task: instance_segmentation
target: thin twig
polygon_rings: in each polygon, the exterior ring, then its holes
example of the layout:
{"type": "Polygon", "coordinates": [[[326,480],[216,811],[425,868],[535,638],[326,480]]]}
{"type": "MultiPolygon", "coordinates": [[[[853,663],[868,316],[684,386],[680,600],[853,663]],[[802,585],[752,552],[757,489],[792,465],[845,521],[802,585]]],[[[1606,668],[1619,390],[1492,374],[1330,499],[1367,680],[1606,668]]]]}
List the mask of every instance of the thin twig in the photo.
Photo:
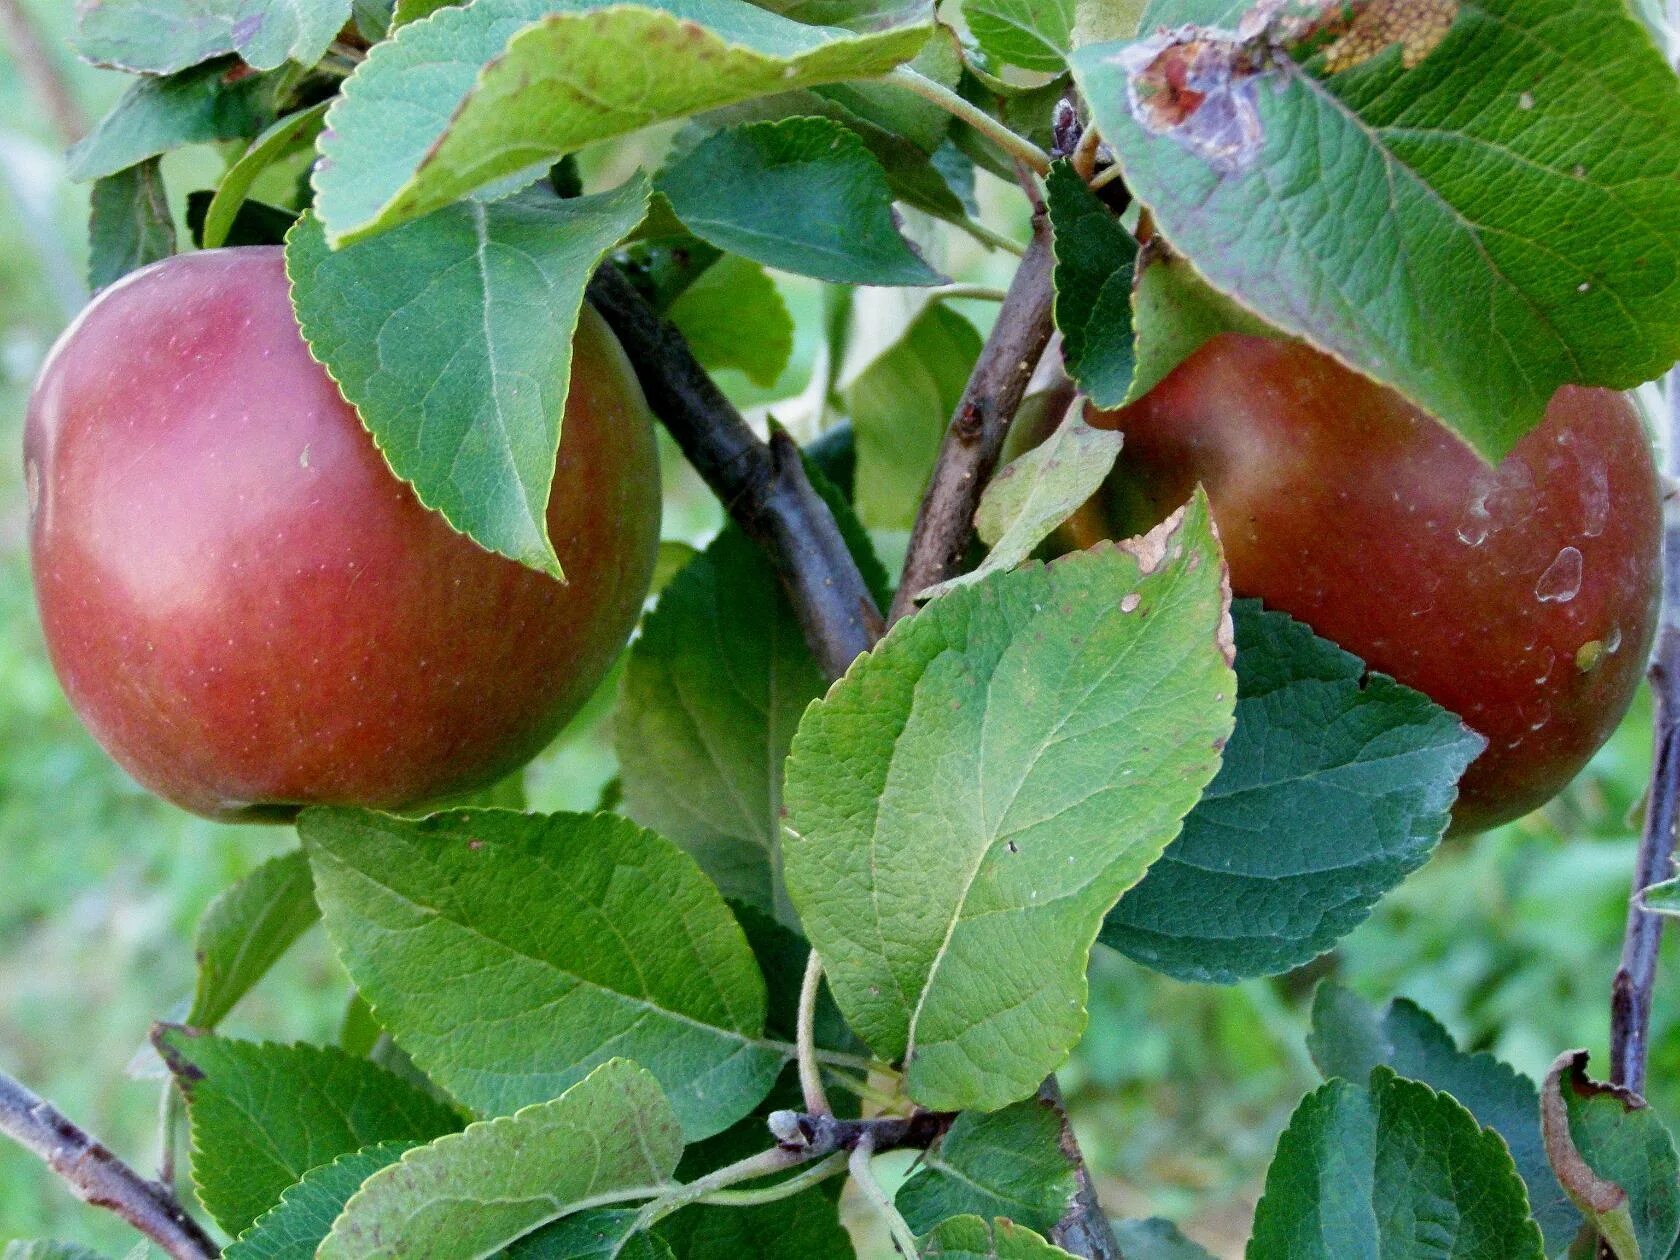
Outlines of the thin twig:
{"type": "Polygon", "coordinates": [[[1070,1253],[1092,1260],[1124,1260],[1107,1217],[1102,1209],[1076,1137],[1056,1077],[1046,1077],[1038,1092],[1039,1100],[1053,1109],[1060,1121],[1059,1143],[1064,1156],[1072,1167],[1075,1175],[1075,1193],[1062,1217],[1049,1233],[1050,1241],[1070,1253]]]}
{"type": "Polygon", "coordinates": [[[87,131],[87,120],[66,77],[37,31],[33,19],[20,0],[0,0],[0,25],[4,30],[12,58],[32,94],[41,102],[58,137],[65,146],[73,145],[87,131]]]}
{"type": "Polygon", "coordinates": [[[951,284],[925,290],[928,301],[977,300],[991,302],[1001,302],[1007,297],[1007,291],[999,287],[974,284],[951,284]]]}
{"type": "Polygon", "coordinates": [[[882,81],[905,89],[939,106],[954,117],[967,124],[995,143],[1007,154],[1022,161],[1041,176],[1049,170],[1050,156],[1029,140],[1021,136],[955,92],[907,66],[901,65],[885,76],[882,81]]]}
{"type": "Polygon", "coordinates": [[[653,410],[738,525],[765,549],[791,602],[816,659],[830,677],[837,677],[879,637],[882,618],[826,504],[808,482],[797,445],[778,429],[767,444],[755,434],[694,357],[682,335],[658,314],[610,262],[598,270],[588,289],[589,300],[610,325],[625,350],[653,410]]]}
{"type": "Polygon", "coordinates": [[[809,951],[798,1003],[796,1037],[798,1074],[806,1112],[817,1114],[832,1114],[815,1054],[815,1014],[823,972],[822,960],[816,950],[809,951]]]}
{"type": "Polygon", "coordinates": [[[164,1081],[159,1105],[158,1126],[158,1167],[157,1184],[171,1193],[175,1192],[178,1143],[181,1109],[181,1093],[172,1074],[164,1081]]]}
{"type": "Polygon", "coordinates": [[[892,1200],[874,1174],[872,1166],[874,1144],[872,1135],[867,1135],[852,1150],[848,1163],[851,1178],[865,1198],[885,1221],[896,1250],[909,1260],[914,1260],[919,1254],[919,1248],[914,1234],[892,1200]]]}
{"type": "Polygon", "coordinates": [[[1674,485],[1680,470],[1680,370],[1671,370],[1666,385],[1667,424],[1664,444],[1665,518],[1662,545],[1662,600],[1655,647],[1648,674],[1653,700],[1654,750],[1645,821],[1637,858],[1620,963],[1611,989],[1611,1081],[1638,1093],[1644,1093],[1650,1017],[1664,917],[1645,909],[1640,895],[1644,889],[1672,876],[1677,812],[1680,808],[1680,496],[1674,485]]]}
{"type": "Polygon", "coordinates": [[[141,1176],[48,1103],[8,1077],[0,1073],[0,1131],[37,1156],[85,1202],[112,1211],[158,1245],[175,1260],[212,1260],[220,1254],[217,1246],[167,1189],[141,1176]]]}
{"type": "Polygon", "coordinates": [[[945,436],[926,496],[920,507],[889,620],[895,621],[913,609],[917,593],[954,575],[971,537],[973,516],[986,483],[997,464],[1005,436],[1052,331],[1053,265],[1050,231],[1044,215],[1035,215],[1032,241],[1012,283],[945,436]]]}
{"type": "Polygon", "coordinates": [[[1123,168],[1117,164],[1108,167],[1094,175],[1089,181],[1089,187],[1094,191],[1099,191],[1123,177],[1123,168]]]}

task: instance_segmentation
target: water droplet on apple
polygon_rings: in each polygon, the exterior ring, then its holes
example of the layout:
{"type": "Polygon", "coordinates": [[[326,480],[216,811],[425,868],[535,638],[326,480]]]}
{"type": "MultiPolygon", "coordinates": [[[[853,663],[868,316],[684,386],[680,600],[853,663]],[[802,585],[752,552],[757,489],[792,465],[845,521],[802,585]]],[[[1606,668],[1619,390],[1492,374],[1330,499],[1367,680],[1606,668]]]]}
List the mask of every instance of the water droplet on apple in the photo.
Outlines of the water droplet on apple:
{"type": "Polygon", "coordinates": [[[1537,582],[1534,589],[1536,597],[1542,603],[1552,602],[1566,603],[1575,598],[1581,588],[1583,573],[1583,559],[1580,551],[1572,546],[1566,546],[1558,554],[1537,582]]]}

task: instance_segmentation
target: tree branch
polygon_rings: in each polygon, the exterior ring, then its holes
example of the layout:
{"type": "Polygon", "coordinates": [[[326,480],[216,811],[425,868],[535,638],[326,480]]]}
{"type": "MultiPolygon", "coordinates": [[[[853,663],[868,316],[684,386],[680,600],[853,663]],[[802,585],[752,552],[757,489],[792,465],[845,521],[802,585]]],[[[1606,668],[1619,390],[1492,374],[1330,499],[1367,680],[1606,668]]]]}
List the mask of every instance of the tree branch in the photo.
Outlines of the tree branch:
{"type": "Polygon", "coordinates": [[[831,679],[841,676],[856,656],[870,647],[881,632],[882,618],[826,504],[808,483],[796,443],[777,430],[768,444],[760,440],[694,357],[678,329],[658,315],[614,264],[602,265],[589,285],[588,298],[622,343],[652,409],[737,524],[765,550],[788,595],[815,657],[831,679]]]}
{"type": "Polygon", "coordinates": [[[943,441],[928,490],[919,510],[889,621],[895,621],[913,610],[917,593],[956,574],[973,530],[973,517],[982,492],[998,462],[1006,434],[1053,329],[1053,260],[1049,224],[1042,213],[1033,220],[1033,238],[1012,282],[943,441]]]}
{"type": "Polygon", "coordinates": [[[1651,1004],[1664,918],[1643,908],[1642,890],[1673,875],[1677,812],[1680,808],[1680,491],[1675,484],[1680,475],[1680,367],[1670,371],[1666,385],[1667,424],[1664,444],[1665,518],[1662,545],[1662,600],[1655,648],[1648,675],[1654,703],[1653,724],[1654,751],[1645,820],[1633,878],[1633,894],[1629,909],[1620,963],[1613,982],[1611,1004],[1611,1082],[1642,1094],[1645,1082],[1651,1004]]]}
{"type": "Polygon", "coordinates": [[[1059,1118],[1061,1129],[1059,1140],[1063,1155],[1075,1172],[1075,1193],[1066,1211],[1048,1236],[1051,1242],[1072,1254],[1094,1260],[1124,1260],[1108,1219],[1101,1207],[1094,1184],[1071,1126],[1071,1122],[1056,1078],[1052,1075],[1046,1078],[1037,1095],[1040,1101],[1051,1107],[1059,1118]]]}
{"type": "Polygon", "coordinates": [[[167,1189],[142,1177],[48,1103],[5,1075],[0,1073],[0,1130],[37,1156],[85,1202],[114,1212],[177,1260],[212,1260],[220,1254],[217,1246],[167,1189]]]}
{"type": "Polygon", "coordinates": [[[87,120],[67,80],[36,30],[33,20],[20,0],[0,0],[0,28],[4,29],[11,56],[31,92],[43,106],[58,137],[67,146],[75,143],[87,130],[87,120]]]}

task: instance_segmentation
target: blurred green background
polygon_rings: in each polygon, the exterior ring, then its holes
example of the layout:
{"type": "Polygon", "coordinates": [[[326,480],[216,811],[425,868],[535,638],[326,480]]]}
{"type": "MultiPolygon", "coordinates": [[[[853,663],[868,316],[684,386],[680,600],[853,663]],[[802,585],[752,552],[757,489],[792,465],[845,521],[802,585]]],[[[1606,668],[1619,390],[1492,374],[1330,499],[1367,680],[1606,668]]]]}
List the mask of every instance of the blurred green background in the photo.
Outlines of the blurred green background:
{"type": "MultiPolygon", "coordinates": [[[[1619,945],[1635,839],[1630,821],[1648,766],[1649,715],[1643,699],[1617,736],[1570,791],[1539,816],[1441,852],[1310,974],[1222,989],[1176,985],[1102,950],[1093,965],[1091,1030],[1063,1078],[1108,1208],[1117,1215],[1169,1215],[1219,1255],[1238,1255],[1277,1131],[1316,1076],[1304,1054],[1305,1007],[1317,976],[1334,973],[1375,1000],[1406,994],[1437,1014],[1465,1045],[1495,1052],[1534,1077],[1567,1046],[1604,1054],[1607,988],[1619,945]]],[[[215,826],[151,800],[108,761],[70,714],[45,658],[29,590],[19,436],[27,387],[52,340],[82,299],[85,191],[66,183],[54,128],[18,73],[9,44],[0,63],[0,257],[0,1063],[129,1158],[153,1167],[161,1085],[139,1052],[151,1020],[174,1013],[192,986],[191,928],[206,902],[228,882],[293,842],[285,830],[215,826]]],[[[315,929],[227,1022],[233,1035],[283,1040],[332,1037],[344,1009],[346,982],[315,929]]],[[[123,1254],[133,1238],[117,1220],[77,1204],[31,1157],[0,1142],[0,1239],[53,1236],[123,1254]]],[[[605,712],[588,713],[528,775],[533,806],[586,809],[613,768],[605,712]]],[[[26,3],[85,114],[95,116],[121,87],[115,78],[80,66],[63,50],[72,10],[58,0],[26,3]]],[[[1658,993],[1650,1092],[1667,1120],[1680,1120],[1680,1021],[1670,984],[1658,993]]],[[[670,460],[675,505],[666,534],[693,538],[716,526],[716,510],[670,460]]],[[[796,389],[818,342],[815,294],[789,285],[801,335],[787,386],[796,389]]],[[[165,169],[175,192],[209,183],[221,158],[207,150],[171,157],[165,169]]]]}

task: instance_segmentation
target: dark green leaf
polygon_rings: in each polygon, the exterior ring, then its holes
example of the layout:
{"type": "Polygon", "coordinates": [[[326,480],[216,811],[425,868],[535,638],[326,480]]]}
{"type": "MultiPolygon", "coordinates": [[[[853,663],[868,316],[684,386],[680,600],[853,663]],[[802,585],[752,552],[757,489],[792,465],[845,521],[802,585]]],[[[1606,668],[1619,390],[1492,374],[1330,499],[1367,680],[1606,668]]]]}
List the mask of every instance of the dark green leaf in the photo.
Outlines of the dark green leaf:
{"type": "Polygon", "coordinates": [[[828,118],[807,117],[739,126],[714,134],[661,172],[658,185],[688,229],[719,248],[777,268],[840,283],[895,286],[935,284],[941,279],[899,234],[892,209],[893,197],[882,167],[853,132],[828,118]]]}
{"type": "Polygon", "coordinates": [[[906,1060],[908,1093],[929,1109],[998,1108],[1030,1095],[1084,1031],[1087,957],[1103,914],[1161,853],[1216,770],[1235,699],[1226,587],[1205,495],[1199,494],[1147,538],[1073,553],[1048,566],[1030,565],[942,595],[897,625],[804,715],[787,763],[788,830],[783,849],[788,889],[848,1021],[880,1057],[906,1060]]]}
{"type": "Polygon", "coordinates": [[[710,371],[732,368],[742,371],[754,384],[767,388],[773,385],[787,366],[793,350],[794,324],[778,289],[762,267],[743,258],[728,255],[704,270],[670,304],[666,314],[683,334],[698,361],[710,371]]]}
{"type": "MultiPolygon", "coordinates": [[[[1461,0],[1449,31],[1420,19],[1405,53],[1392,45],[1363,61],[1337,44],[1299,66],[1287,54],[1244,60],[1201,109],[1164,110],[1156,93],[1183,66],[1182,33],[1164,32],[1139,45],[1101,44],[1081,48],[1071,62],[1103,137],[1118,153],[1131,192],[1152,212],[1158,230],[1208,281],[1289,334],[1300,335],[1435,413],[1489,459],[1497,459],[1539,421],[1556,387],[1569,382],[1627,388],[1661,373],[1680,353],[1680,200],[1671,195],[1680,171],[1680,99],[1672,70],[1622,0],[1461,0]]],[[[1170,0],[1153,5],[1144,27],[1224,19],[1233,7],[1224,0],[1170,0]]],[[[1228,31],[1201,44],[1205,77],[1242,51],[1228,31]]]]}
{"type": "MultiPolygon", "coordinates": [[[[284,243],[289,232],[299,219],[298,213],[247,198],[241,202],[222,244],[232,247],[258,245],[279,245],[284,243]]],[[[195,243],[202,247],[202,229],[214,195],[210,190],[196,190],[188,194],[186,208],[186,222],[195,243]]]]}
{"type": "Polygon", "coordinates": [[[984,1217],[1006,1217],[1040,1233],[1048,1233],[1062,1217],[1075,1191],[1074,1173],[1061,1148],[1061,1118],[1052,1107],[1036,1098],[991,1113],[963,1112],[897,1193],[896,1205],[915,1234],[926,1234],[947,1217],[968,1214],[984,1217]]]}
{"type": "Polygon", "coordinates": [[[1439,1022],[1411,1002],[1398,998],[1380,1014],[1345,987],[1326,982],[1315,993],[1309,1049],[1324,1076],[1364,1082],[1374,1067],[1384,1066],[1454,1097],[1472,1113],[1478,1123],[1502,1136],[1526,1185],[1531,1210],[1541,1228],[1550,1255],[1560,1253],[1577,1234],[1582,1220],[1564,1193],[1550,1167],[1541,1138],[1539,1096],[1533,1083],[1487,1053],[1470,1054],[1459,1049],[1439,1022]]]}
{"type": "Polygon", "coordinates": [[[346,1203],[370,1175],[391,1164],[418,1144],[410,1140],[380,1143],[340,1157],[311,1171],[282,1194],[280,1202],[262,1216],[224,1253],[224,1260],[311,1260],[346,1203]]]}
{"type": "Polygon", "coordinates": [[[317,181],[317,206],[335,246],[437,209],[487,184],[605,139],[753,97],[836,81],[877,76],[916,55],[931,28],[920,24],[864,34],[800,25],[736,0],[667,0],[659,10],[618,4],[610,0],[480,0],[466,8],[442,10],[430,21],[409,25],[371,51],[330,112],[317,181]],[[427,84],[423,100],[416,102],[415,82],[427,84]]]}
{"type": "Polygon", "coordinates": [[[584,288],[602,257],[639,222],[646,209],[647,183],[640,177],[609,193],[564,201],[542,186],[490,204],[467,201],[353,248],[330,250],[318,220],[308,215],[288,238],[287,265],[301,327],[313,354],[324,363],[367,425],[396,474],[414,484],[418,497],[483,546],[540,570],[561,573],[545,523],[571,373],[572,343],[584,288]]]}
{"type": "MultiPolygon", "coordinates": [[[[725,895],[796,923],[780,880],[782,765],[802,711],[827,688],[780,583],[760,547],[731,524],[670,582],[631,648],[614,727],[623,781],[625,813],[684,846],[725,895]]],[[[814,477],[878,600],[884,594],[885,576],[844,500],[814,477]]]]}
{"type": "Polygon", "coordinates": [[[193,1001],[185,1022],[197,1028],[212,1029],[319,917],[308,862],[300,849],[267,861],[219,895],[206,909],[196,931],[194,947],[198,971],[193,1001]]]}
{"type": "Polygon", "coordinates": [[[91,0],[78,6],[76,48],[84,58],[102,65],[151,74],[168,74],[229,53],[235,53],[256,69],[274,69],[289,59],[310,66],[320,59],[338,32],[351,18],[351,0],[91,0]]]}
{"type": "Polygon", "coordinates": [[[266,85],[261,76],[249,75],[228,83],[228,67],[218,63],[162,78],[147,77],[135,81],[91,132],[68,151],[68,175],[79,182],[115,174],[149,158],[189,144],[254,136],[265,124],[262,101],[266,85]]]}
{"type": "Polygon", "coordinates": [[[1345,1260],[1351,1256],[1403,1256],[1411,1260],[1542,1260],[1541,1236],[1529,1215],[1525,1190],[1503,1142],[1451,1097],[1377,1067],[1366,1087],[1335,1079],[1309,1095],[1297,1109],[1279,1143],[1256,1214],[1247,1260],[1345,1260]]]}
{"type": "Polygon", "coordinates": [[[89,287],[97,292],[130,272],[175,253],[176,233],[157,159],[153,158],[95,181],[91,189],[89,229],[89,287]]]}
{"type": "Polygon", "coordinates": [[[506,1260],[674,1260],[671,1250],[663,1238],[651,1232],[634,1233],[638,1215],[635,1209],[598,1208],[586,1210],[564,1218],[518,1240],[502,1253],[506,1260]]]}
{"type": "Polygon", "coordinates": [[[842,396],[856,435],[858,469],[857,509],[862,522],[874,528],[909,529],[943,438],[981,348],[981,336],[966,319],[941,302],[930,306],[906,329],[902,337],[847,385],[842,396]]]}
{"type": "Polygon", "coordinates": [[[1372,905],[1426,859],[1446,827],[1459,776],[1484,741],[1423,695],[1376,674],[1366,675],[1361,662],[1283,614],[1262,610],[1256,601],[1239,601],[1235,607],[1238,689],[1237,723],[1219,774],[1185,822],[1183,833],[1109,916],[1101,939],[1139,961],[1181,979],[1222,982],[1288,970],[1320,954],[1367,916],[1372,905]]]}
{"type": "Polygon", "coordinates": [[[628,1060],[616,1058],[603,1063],[559,1097],[492,1120],[483,1121],[407,1153],[399,1162],[375,1173],[350,1201],[316,1254],[322,1260],[410,1260],[417,1257],[487,1257],[538,1229],[580,1210],[649,1195],[668,1183],[684,1148],[679,1122],[652,1075],[628,1060]]]}
{"type": "Polygon", "coordinates": [[[326,106],[324,102],[283,117],[270,126],[224,174],[204,215],[202,227],[197,234],[202,248],[215,248],[229,241],[241,209],[255,180],[276,161],[297,149],[313,144],[321,128],[326,106]]]}
{"type": "Polygon", "coordinates": [[[419,821],[358,811],[314,809],[299,819],[329,933],[355,983],[399,1046],[452,1095],[483,1113],[497,1114],[556,1096],[610,1057],[632,1054],[663,1084],[691,1140],[718,1131],[746,1114],[766,1094],[787,1057],[787,1047],[762,1040],[765,987],[744,937],[720,895],[689,858],[669,842],[621,817],[602,815],[529,816],[505,811],[452,811],[419,821]]]}
{"type": "Polygon", "coordinates": [[[1055,319],[1063,335],[1067,371],[1100,407],[1115,407],[1128,395],[1134,371],[1131,319],[1131,289],[1138,244],[1112,213],[1065,161],[1053,165],[1046,184],[1055,251],[1055,319]]]}
{"type": "Polygon", "coordinates": [[[1558,1057],[1542,1086],[1540,1110],[1546,1153],[1564,1190],[1602,1236],[1612,1244],[1618,1257],[1670,1257],[1680,1236],[1680,1171],[1673,1140],[1661,1121],[1643,1100],[1621,1088],[1593,1081],[1586,1075],[1587,1052],[1574,1050],[1558,1057]]]}
{"type": "Polygon", "coordinates": [[[238,1235],[279,1200],[283,1191],[311,1170],[364,1146],[390,1140],[425,1140],[460,1127],[454,1113],[414,1087],[373,1064],[331,1048],[233,1041],[175,1026],[159,1026],[153,1039],[186,1096],[191,1134],[193,1178],[206,1209],[229,1234],[238,1235]]]}

